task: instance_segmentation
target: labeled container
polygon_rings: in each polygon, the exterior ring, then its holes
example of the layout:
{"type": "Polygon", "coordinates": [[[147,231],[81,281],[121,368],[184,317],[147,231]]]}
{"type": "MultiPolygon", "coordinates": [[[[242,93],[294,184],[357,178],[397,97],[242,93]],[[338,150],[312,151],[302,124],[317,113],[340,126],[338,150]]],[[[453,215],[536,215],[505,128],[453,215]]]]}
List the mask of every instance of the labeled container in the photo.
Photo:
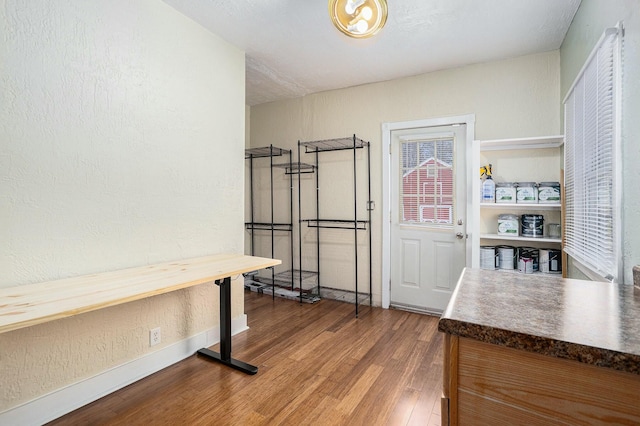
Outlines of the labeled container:
{"type": "Polygon", "coordinates": [[[517,184],[516,197],[517,203],[526,203],[533,204],[538,202],[538,191],[535,182],[518,182],[517,184]]]}
{"type": "Polygon", "coordinates": [[[512,270],[516,268],[516,251],[515,247],[509,246],[497,246],[498,258],[498,265],[499,269],[512,270]]]}
{"type": "Polygon", "coordinates": [[[538,187],[538,202],[544,204],[560,204],[560,182],[541,182],[538,187]]]}
{"type": "Polygon", "coordinates": [[[495,203],[516,203],[516,187],[515,183],[509,182],[502,182],[500,183],[496,183],[495,194],[495,203]]]}
{"type": "Polygon", "coordinates": [[[562,273],[562,266],[561,251],[557,249],[539,249],[540,255],[540,272],[557,274],[562,273]]]}
{"type": "Polygon", "coordinates": [[[495,203],[495,190],[496,186],[490,174],[489,174],[482,184],[482,203],[495,203]]]}
{"type": "Polygon", "coordinates": [[[520,257],[518,263],[518,272],[526,274],[531,274],[534,272],[533,267],[533,259],[529,257],[520,257]]]}
{"type": "Polygon", "coordinates": [[[523,237],[543,237],[544,233],[544,226],[543,228],[544,219],[543,215],[529,214],[522,214],[521,217],[521,233],[523,237]]]}
{"type": "Polygon", "coordinates": [[[539,271],[539,249],[534,247],[518,247],[518,259],[526,258],[530,258],[532,261],[532,271],[539,271]]]}
{"type": "Polygon", "coordinates": [[[495,246],[480,246],[480,268],[483,269],[495,270],[498,266],[498,260],[495,246]]]}
{"type": "Polygon", "coordinates": [[[519,223],[518,216],[514,214],[500,214],[498,217],[498,225],[497,234],[501,236],[510,236],[515,237],[519,236],[519,223]]]}

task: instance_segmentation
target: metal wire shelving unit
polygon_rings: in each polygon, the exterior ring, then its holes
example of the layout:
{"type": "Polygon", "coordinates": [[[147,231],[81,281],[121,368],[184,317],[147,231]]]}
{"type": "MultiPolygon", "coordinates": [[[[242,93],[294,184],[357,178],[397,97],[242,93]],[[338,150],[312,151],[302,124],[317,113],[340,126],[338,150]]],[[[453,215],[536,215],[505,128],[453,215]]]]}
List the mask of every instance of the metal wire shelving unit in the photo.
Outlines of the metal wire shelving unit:
{"type": "MultiPolygon", "coordinates": [[[[280,165],[274,163],[274,157],[280,157],[287,156],[289,161],[286,165],[292,165],[292,150],[287,150],[270,145],[265,147],[251,148],[245,150],[245,159],[249,160],[250,176],[250,221],[245,223],[245,228],[251,233],[251,256],[256,255],[255,250],[255,245],[256,231],[270,231],[270,238],[271,248],[270,257],[275,258],[275,232],[289,232],[290,236],[289,246],[290,252],[290,261],[293,268],[294,256],[293,248],[294,244],[293,227],[293,180],[291,175],[289,182],[289,222],[283,223],[278,223],[274,222],[274,169],[280,165]],[[269,158],[270,194],[270,221],[256,221],[255,203],[254,196],[254,161],[261,158],[269,158]]],[[[259,281],[268,281],[272,287],[272,294],[275,299],[275,285],[277,281],[275,268],[271,266],[271,279],[260,278],[259,281]]],[[[289,280],[292,289],[293,289],[294,279],[289,280]]]]}
{"type": "MultiPolygon", "coordinates": [[[[303,224],[316,229],[316,251],[317,255],[316,264],[316,271],[305,271],[317,274],[317,291],[319,296],[321,287],[320,266],[320,229],[335,229],[354,230],[354,250],[355,260],[354,264],[355,276],[355,314],[358,318],[359,310],[359,293],[360,286],[358,272],[358,231],[368,231],[368,292],[369,304],[372,305],[372,266],[371,262],[372,256],[371,213],[373,206],[371,199],[371,164],[369,144],[370,143],[354,136],[350,137],[303,142],[298,141],[298,162],[300,161],[303,148],[305,154],[314,154],[315,158],[314,169],[315,173],[316,193],[315,201],[316,213],[315,218],[301,219],[302,192],[300,178],[298,182],[298,206],[300,231],[299,236],[299,265],[302,265],[302,228],[303,224]],[[322,152],[353,150],[353,219],[336,219],[320,218],[319,157],[322,152]],[[366,207],[367,219],[358,218],[361,213],[358,209],[358,168],[356,152],[359,149],[366,149],[366,158],[367,186],[368,193],[366,207]]],[[[302,275],[300,271],[298,280],[302,281],[302,275]]]]}

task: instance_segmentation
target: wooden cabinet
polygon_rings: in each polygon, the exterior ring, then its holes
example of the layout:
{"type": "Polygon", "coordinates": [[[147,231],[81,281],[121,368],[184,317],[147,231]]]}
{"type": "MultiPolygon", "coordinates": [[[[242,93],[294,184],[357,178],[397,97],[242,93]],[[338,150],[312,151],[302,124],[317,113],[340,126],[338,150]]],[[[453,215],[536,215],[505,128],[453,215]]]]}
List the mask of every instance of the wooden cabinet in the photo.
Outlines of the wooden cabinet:
{"type": "Polygon", "coordinates": [[[487,425],[614,424],[640,424],[640,405],[637,400],[640,393],[640,376],[634,374],[520,350],[453,335],[445,334],[445,339],[442,414],[442,425],[487,425]]]}
{"type": "Polygon", "coordinates": [[[563,278],[552,274],[513,274],[477,269],[465,269],[448,306],[438,322],[438,330],[444,333],[442,425],[500,425],[611,424],[640,425],[640,340],[636,337],[640,320],[640,299],[634,286],[563,278]]]}

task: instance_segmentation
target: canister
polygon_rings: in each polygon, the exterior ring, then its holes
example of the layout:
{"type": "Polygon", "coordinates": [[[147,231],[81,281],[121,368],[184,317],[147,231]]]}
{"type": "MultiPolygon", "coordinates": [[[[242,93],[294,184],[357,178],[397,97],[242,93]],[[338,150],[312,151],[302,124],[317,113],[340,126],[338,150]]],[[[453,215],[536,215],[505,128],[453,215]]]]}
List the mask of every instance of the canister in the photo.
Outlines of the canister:
{"type": "Polygon", "coordinates": [[[520,247],[516,250],[518,250],[518,259],[525,258],[530,258],[532,261],[532,271],[539,271],[539,249],[534,247],[520,247]]]}
{"type": "Polygon", "coordinates": [[[547,273],[553,273],[558,274],[562,272],[562,266],[561,251],[557,249],[540,249],[540,272],[547,273]]]}
{"type": "Polygon", "coordinates": [[[514,247],[510,246],[497,246],[498,258],[499,265],[498,265],[500,269],[504,269],[511,270],[515,269],[516,263],[516,251],[514,247]]]}
{"type": "Polygon", "coordinates": [[[542,237],[544,234],[543,227],[544,219],[543,215],[529,214],[522,214],[521,217],[521,230],[522,236],[527,237],[542,237]]]}
{"type": "Polygon", "coordinates": [[[520,257],[518,263],[518,272],[526,274],[531,274],[534,272],[533,269],[533,259],[529,257],[520,257]]]}
{"type": "Polygon", "coordinates": [[[516,203],[516,187],[515,183],[511,182],[500,182],[496,183],[495,196],[495,203],[516,203]]]}
{"type": "Polygon", "coordinates": [[[561,238],[561,225],[556,223],[549,223],[547,226],[548,230],[547,235],[550,238],[561,238]]]}
{"type": "Polygon", "coordinates": [[[560,204],[560,182],[541,182],[538,187],[538,202],[546,204],[560,204]]]}
{"type": "Polygon", "coordinates": [[[538,192],[535,182],[518,182],[517,185],[516,195],[517,203],[538,203],[538,192]]]}
{"type": "Polygon", "coordinates": [[[497,269],[498,264],[498,260],[496,252],[496,246],[480,246],[480,269],[488,269],[492,270],[497,269]]]}
{"type": "Polygon", "coordinates": [[[514,214],[500,214],[498,217],[498,227],[497,234],[503,236],[511,236],[515,237],[519,236],[519,225],[518,216],[514,214]]]}

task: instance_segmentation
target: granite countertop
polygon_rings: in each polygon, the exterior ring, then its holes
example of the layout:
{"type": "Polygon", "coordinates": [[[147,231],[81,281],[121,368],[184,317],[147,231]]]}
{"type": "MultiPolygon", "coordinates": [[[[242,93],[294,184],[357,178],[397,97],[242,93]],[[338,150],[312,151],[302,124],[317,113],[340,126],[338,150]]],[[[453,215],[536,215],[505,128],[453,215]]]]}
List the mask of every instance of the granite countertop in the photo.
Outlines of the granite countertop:
{"type": "Polygon", "coordinates": [[[632,285],[624,285],[569,279],[547,274],[522,274],[497,270],[465,269],[462,274],[448,306],[440,319],[438,329],[443,332],[485,342],[614,369],[640,375],[640,290],[632,285]]]}

